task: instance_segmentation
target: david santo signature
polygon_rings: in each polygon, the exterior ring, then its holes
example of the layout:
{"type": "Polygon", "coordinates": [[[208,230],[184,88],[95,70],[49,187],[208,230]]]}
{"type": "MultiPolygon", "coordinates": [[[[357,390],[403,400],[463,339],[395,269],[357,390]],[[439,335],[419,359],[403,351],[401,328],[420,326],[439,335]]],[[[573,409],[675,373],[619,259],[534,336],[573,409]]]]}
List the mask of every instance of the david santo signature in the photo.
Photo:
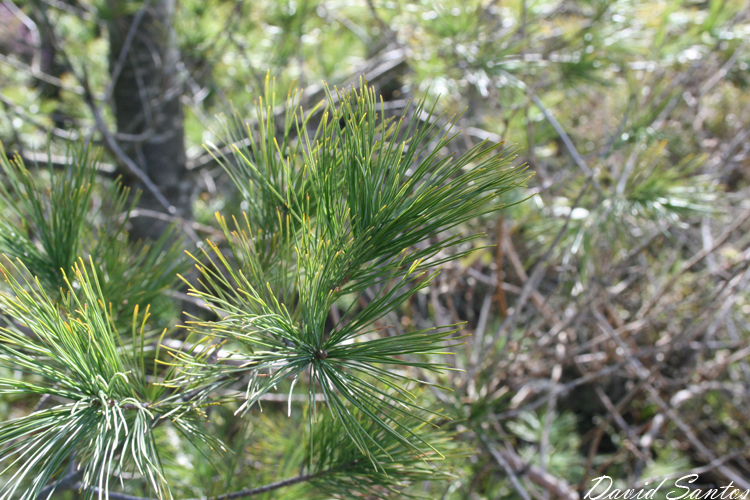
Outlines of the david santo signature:
{"type": "MultiPolygon", "coordinates": [[[[700,477],[696,474],[689,474],[675,480],[673,485],[665,487],[666,500],[746,500],[750,495],[750,490],[743,490],[735,487],[732,481],[727,485],[719,487],[706,489],[698,489],[690,485],[700,477]],[[666,488],[670,488],[667,492],[666,488]]],[[[623,489],[613,488],[613,481],[611,477],[605,475],[590,480],[595,483],[584,496],[582,500],[653,500],[655,496],[664,486],[668,479],[663,480],[658,486],[650,488],[629,488],[623,489]]]]}

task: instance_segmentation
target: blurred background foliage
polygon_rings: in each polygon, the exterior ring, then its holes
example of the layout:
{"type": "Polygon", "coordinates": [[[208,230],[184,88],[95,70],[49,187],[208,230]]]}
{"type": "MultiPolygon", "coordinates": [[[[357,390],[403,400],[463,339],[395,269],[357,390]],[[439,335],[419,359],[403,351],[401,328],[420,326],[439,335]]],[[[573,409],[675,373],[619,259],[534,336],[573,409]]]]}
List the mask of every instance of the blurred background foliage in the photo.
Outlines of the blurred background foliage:
{"type": "MultiPolygon", "coordinates": [[[[382,326],[385,331],[407,331],[462,322],[469,337],[449,362],[461,369],[434,380],[453,392],[425,391],[423,397],[444,408],[453,420],[441,424],[456,451],[443,466],[453,475],[442,480],[406,482],[399,491],[433,499],[582,498],[592,478],[608,473],[623,488],[699,471],[702,485],[729,483],[750,489],[750,407],[749,324],[750,204],[750,6],[746,0],[478,0],[413,2],[396,0],[180,0],[172,3],[170,47],[178,49],[173,85],[160,90],[178,96],[184,116],[185,179],[192,211],[178,220],[185,232],[222,243],[214,212],[238,213],[248,207],[204,145],[222,147],[223,114],[235,112],[244,120],[253,120],[268,72],[276,81],[276,109],[293,83],[306,89],[301,102],[308,110],[322,98],[321,82],[347,86],[364,74],[391,110],[400,111],[408,99],[422,98],[450,117],[459,113],[453,151],[464,152],[482,140],[506,143],[535,174],[525,191],[515,190],[505,202],[528,200],[465,228],[484,231],[476,252],[445,267],[434,285],[419,292],[382,326]]],[[[104,149],[86,237],[93,242],[102,201],[113,202],[115,172],[128,173],[104,131],[121,143],[139,141],[116,131],[116,110],[109,106],[113,64],[108,32],[115,21],[162,3],[116,0],[4,0],[0,5],[0,139],[9,155],[16,152],[29,164],[62,163],[67,139],[90,139],[104,149]]],[[[156,435],[169,452],[163,461],[175,498],[193,498],[259,485],[294,475],[305,458],[295,437],[306,416],[294,412],[287,418],[285,388],[264,403],[264,410],[235,420],[231,409],[216,407],[210,413],[208,433],[222,438],[236,452],[222,455],[192,446],[167,427],[156,435]]],[[[267,493],[265,498],[331,498],[326,486],[312,481],[267,493]]],[[[0,419],[27,414],[37,402],[5,395],[0,401],[0,419]]],[[[155,316],[164,325],[175,324],[174,308],[162,305],[155,316]]],[[[171,214],[135,209],[129,216],[173,220],[171,214]]],[[[2,216],[14,225],[9,197],[0,197],[2,216]]],[[[110,263],[129,262],[122,249],[110,263]]],[[[172,290],[168,301],[186,297],[172,290]]],[[[125,198],[114,203],[125,211],[125,198]]],[[[167,278],[153,278],[161,288],[167,278]]]]}

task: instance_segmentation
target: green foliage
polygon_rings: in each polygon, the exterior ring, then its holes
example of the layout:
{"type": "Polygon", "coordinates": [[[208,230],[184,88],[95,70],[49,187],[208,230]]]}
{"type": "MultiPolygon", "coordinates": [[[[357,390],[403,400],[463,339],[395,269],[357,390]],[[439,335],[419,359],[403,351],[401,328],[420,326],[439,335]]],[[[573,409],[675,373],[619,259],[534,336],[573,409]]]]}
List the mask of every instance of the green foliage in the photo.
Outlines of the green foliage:
{"type": "Polygon", "coordinates": [[[63,285],[63,270],[70,270],[78,257],[83,227],[89,212],[93,183],[96,173],[95,160],[91,159],[88,150],[77,148],[68,154],[70,169],[65,172],[55,173],[50,165],[49,173],[51,180],[49,189],[42,188],[39,181],[23,164],[20,159],[9,160],[4,150],[0,149],[3,172],[15,196],[11,195],[4,184],[0,184],[0,199],[18,222],[14,227],[11,217],[4,217],[0,225],[0,249],[10,257],[22,259],[33,275],[40,278],[47,290],[59,290],[63,285]],[[34,240],[39,240],[41,249],[37,247],[34,240]]]}
{"type": "MultiPolygon", "coordinates": [[[[382,466],[372,447],[385,452],[375,433],[352,413],[357,411],[377,424],[377,429],[415,454],[434,448],[418,435],[398,415],[425,421],[433,411],[419,405],[408,387],[417,381],[405,368],[435,371],[450,369],[450,365],[422,359],[427,355],[444,354],[457,329],[451,326],[386,337],[379,335],[376,323],[430,283],[435,274],[425,275],[426,269],[461,257],[465,252],[446,253],[448,249],[475,239],[478,235],[435,237],[479,215],[499,209],[496,198],[527,180],[524,168],[505,168],[509,161],[494,153],[498,146],[479,145],[457,159],[439,154],[452,139],[448,129],[436,129],[434,117],[419,104],[392,123],[383,119],[372,90],[360,85],[360,89],[329,94],[316,132],[311,138],[305,125],[309,119],[291,96],[280,145],[276,143],[272,111],[260,104],[259,130],[241,140],[234,134],[235,161],[223,164],[245,196],[251,210],[232,233],[223,218],[218,219],[233,255],[232,262],[215,246],[204,255],[210,266],[197,259],[203,290],[194,287],[192,293],[206,301],[222,319],[213,323],[193,322],[190,328],[245,347],[233,357],[239,368],[207,363],[203,357],[190,359],[190,365],[205,378],[210,371],[218,381],[228,373],[252,371],[240,412],[247,412],[260,398],[288,378],[295,382],[309,370],[310,427],[316,419],[315,391],[323,391],[328,411],[376,469],[382,466]],[[325,323],[332,306],[343,296],[356,294],[369,303],[327,332],[325,323]],[[297,128],[297,143],[291,146],[292,126],[297,128]]],[[[310,447],[315,449],[315,432],[310,432],[310,447]]]]}
{"type": "Polygon", "coordinates": [[[161,458],[182,448],[156,439],[155,429],[167,421],[212,462],[225,446],[207,431],[204,408],[221,403],[235,409],[233,416],[244,415],[280,386],[288,390],[290,415],[295,385],[306,392],[307,439],[301,460],[315,490],[333,495],[412,495],[403,489],[410,483],[448,478],[437,464],[454,447],[435,423],[439,410],[423,403],[417,386],[430,384],[425,375],[453,369],[441,357],[458,344],[455,325],[384,335],[383,320],[432,283],[437,273],[428,270],[468,255],[468,244],[482,235],[453,232],[475,217],[501,209],[500,197],[521,185],[530,176],[498,153],[498,146],[479,145],[459,157],[443,153],[456,135],[420,103],[394,120],[384,119],[373,90],[361,84],[359,89],[327,94],[326,102],[306,113],[292,93],[280,134],[268,103],[275,99],[271,88],[259,105],[259,126],[228,126],[235,161],[223,161],[249,208],[231,232],[225,219],[217,215],[230,252],[226,255],[214,242],[195,259],[201,278],[191,293],[205,301],[218,318],[187,322],[188,340],[162,350],[135,304],[156,299],[180,264],[166,234],[151,247],[129,245],[125,236],[129,192],[115,185],[106,195],[106,205],[90,215],[95,164],[84,148],[72,147],[70,169],[60,172],[49,168],[49,191],[19,160],[2,162],[11,187],[2,194],[22,226],[7,224],[5,246],[18,265],[2,268],[10,289],[0,299],[8,324],[0,337],[1,364],[24,373],[22,381],[1,380],[3,394],[46,395],[55,405],[0,424],[0,445],[11,477],[2,499],[21,491],[22,498],[34,498],[49,481],[64,474],[67,465],[82,467],[81,485],[87,496],[108,491],[110,478],[138,470],[160,499],[171,495],[161,458]],[[332,306],[348,297],[351,305],[337,324],[326,324],[332,306]],[[13,239],[9,234],[23,229],[30,239],[13,239]],[[246,384],[243,392],[225,394],[236,383],[246,384]],[[229,355],[215,356],[220,348],[230,349],[229,355]]]}
{"type": "MultiPolygon", "coordinates": [[[[199,222],[209,224],[218,209],[218,235],[205,253],[194,252],[203,275],[193,291],[218,314],[194,319],[186,332],[167,332],[168,348],[147,334],[145,358],[155,415],[170,416],[152,430],[163,473],[175,498],[209,497],[349,464],[357,467],[258,495],[276,499],[422,495],[450,500],[521,497],[485,444],[516,446],[525,461],[573,484],[587,474],[608,473],[621,487],[712,463],[748,470],[737,450],[745,450],[747,365],[740,356],[750,334],[746,285],[747,237],[724,233],[746,198],[750,111],[746,6],[743,0],[688,2],[465,0],[383,1],[185,0],[176,3],[175,26],[189,163],[195,173],[199,222]],[[451,230],[442,208],[457,209],[482,156],[456,171],[441,151],[430,168],[447,175],[413,181],[422,198],[401,191],[409,182],[394,177],[426,159],[418,150],[442,144],[440,120],[415,125],[409,110],[402,121],[380,121],[380,108],[354,122],[362,95],[309,108],[319,80],[344,81],[402,59],[372,84],[393,89],[385,113],[399,115],[407,96],[436,100],[435,115],[468,109],[459,122],[464,133],[443,148],[463,152],[485,137],[523,146],[519,153],[539,174],[529,183],[535,199],[498,215],[479,206],[451,230]],[[651,392],[637,390],[618,406],[634,375],[595,314],[599,311],[661,384],[657,391],[667,402],[676,392],[705,381],[718,389],[695,395],[676,413],[718,459],[709,461],[672,422],[657,427],[651,392]],[[543,409],[557,389],[597,376],[628,426],[615,422],[588,385],[559,395],[546,450],[540,450],[547,419],[543,409]],[[277,112],[287,94],[262,94],[267,67],[284,90],[296,81],[309,92],[292,94],[284,118],[277,112]],[[532,95],[555,116],[593,175],[583,172],[532,95]],[[221,139],[238,146],[221,159],[232,181],[223,178],[200,144],[226,145],[221,139]],[[649,315],[638,315],[654,290],[676,279],[649,315]],[[385,172],[378,159],[412,155],[416,161],[385,172]],[[721,246],[678,276],[674,271],[719,240],[721,246]],[[466,461],[450,452],[457,441],[474,449],[466,461]],[[450,198],[439,190],[462,178],[469,181],[450,198]],[[555,383],[549,372],[553,358],[563,366],[563,379],[555,383]],[[231,102],[238,109],[236,118],[213,118],[231,102]],[[414,215],[420,211],[442,220],[433,229],[414,215]],[[224,438],[231,451],[224,453],[204,435],[224,438]],[[459,432],[446,442],[431,424],[459,432]],[[580,474],[587,453],[592,454],[591,469],[580,474]],[[469,333],[467,345],[454,346],[456,337],[469,333]],[[648,433],[654,442],[650,450],[639,445],[648,433]],[[458,476],[445,485],[448,468],[458,476]],[[443,462],[428,444],[449,457],[443,462]],[[432,385],[420,393],[418,380],[432,385]],[[539,413],[518,412],[528,405],[539,413]]],[[[1,198],[0,251],[21,260],[66,318],[71,295],[63,276],[68,275],[79,300],[86,300],[71,268],[78,257],[94,258],[94,277],[125,345],[129,347],[134,305],[151,303],[160,327],[166,325],[180,252],[168,236],[151,245],[133,245],[123,232],[130,203],[123,190],[89,189],[91,172],[19,168],[7,159],[14,171],[0,178],[9,191],[1,198]],[[76,249],[46,245],[45,237],[76,245],[76,249]]],[[[69,69],[49,70],[60,86],[39,79],[31,60],[4,54],[0,62],[0,134],[8,150],[17,149],[25,159],[48,139],[53,158],[70,147],[60,139],[85,132],[92,119],[79,83],[69,69]]],[[[118,15],[136,13],[144,2],[15,2],[39,27],[38,10],[44,10],[55,27],[55,61],[67,60],[86,78],[111,131],[115,125],[103,95],[110,79],[106,28],[118,15]]],[[[23,392],[0,397],[0,421],[29,414],[39,394],[23,392]]],[[[39,384],[38,378],[0,365],[0,378],[39,384]]],[[[121,488],[131,494],[151,494],[138,473],[121,488]]],[[[525,199],[531,191],[517,189],[491,199],[508,203],[525,199]]],[[[94,163],[70,149],[68,163],[94,163]]],[[[34,479],[31,471],[16,491],[16,496],[34,479]]],[[[518,472],[522,485],[533,491],[528,475],[518,472]]],[[[65,477],[64,462],[51,478],[65,477]]]]}
{"type": "Polygon", "coordinates": [[[171,304],[160,299],[162,294],[176,282],[175,274],[186,268],[176,227],[166,231],[157,241],[129,243],[126,228],[131,211],[137,201],[137,197],[130,199],[129,189],[115,182],[105,192],[98,210],[92,210],[92,196],[95,191],[98,157],[82,146],[72,143],[68,145],[65,169],[55,170],[51,161],[45,172],[48,182],[37,172],[27,169],[19,157],[9,159],[0,147],[0,165],[10,188],[0,183],[0,200],[7,214],[0,222],[0,253],[21,261],[31,274],[39,279],[44,289],[53,298],[65,293],[64,273],[69,273],[77,259],[90,257],[97,263],[95,270],[107,303],[111,304],[113,316],[118,323],[129,321],[135,306],[153,304],[158,314],[171,304]]]}
{"type": "MultiPolygon", "coordinates": [[[[69,401],[0,424],[0,446],[3,450],[2,462],[13,475],[0,492],[2,499],[10,498],[18,488],[24,486],[20,498],[33,500],[54,475],[75,458],[83,467],[82,481],[89,499],[93,493],[92,485],[108,489],[111,474],[117,469],[121,472],[134,469],[149,478],[156,491],[167,492],[151,430],[155,416],[149,406],[153,392],[146,381],[144,349],[146,341],[143,328],[125,346],[104,306],[98,282],[90,277],[82,261],[75,267],[74,276],[83,296],[80,300],[69,282],[64,312],[47,296],[40,281],[16,280],[11,273],[20,269],[0,266],[1,271],[13,293],[0,293],[0,306],[11,324],[0,331],[0,363],[9,368],[22,371],[28,380],[0,379],[0,394],[44,395],[69,401]]],[[[23,274],[29,270],[21,267],[23,274]]]]}
{"type": "Polygon", "coordinates": [[[122,478],[123,474],[137,472],[146,478],[160,498],[169,495],[153,434],[153,427],[179,409],[179,418],[171,417],[172,424],[189,439],[218,447],[223,446],[214,438],[196,429],[192,419],[203,416],[202,410],[181,395],[168,392],[165,386],[149,380],[157,370],[154,360],[159,358],[153,347],[154,335],[146,330],[148,311],[142,316],[134,309],[130,336],[121,335],[107,310],[92,260],[88,270],[81,259],[72,270],[73,283],[64,275],[67,290],[63,304],[49,298],[40,281],[24,277],[19,281],[13,274],[28,275],[29,271],[21,264],[0,267],[2,273],[12,293],[0,293],[0,304],[9,326],[0,329],[0,365],[24,373],[24,380],[0,379],[0,393],[44,396],[63,400],[51,407],[0,424],[0,446],[3,450],[4,473],[13,474],[1,491],[2,499],[10,498],[20,487],[21,499],[34,499],[53,476],[63,473],[67,465],[78,462],[83,471],[81,482],[88,499],[95,493],[94,487],[107,492],[113,473],[122,478]]]}
{"type": "MultiPolygon", "coordinates": [[[[398,440],[378,426],[367,414],[354,410],[352,417],[362,424],[364,432],[372,436],[378,446],[370,446],[373,462],[364,459],[355,442],[340,432],[340,425],[332,415],[323,416],[316,425],[313,439],[316,444],[310,452],[307,462],[311,466],[311,474],[321,474],[311,482],[321,491],[337,497],[388,497],[391,493],[400,498],[417,498],[404,490],[408,485],[425,481],[443,481],[452,477],[442,463],[443,457],[434,452],[416,456],[398,440]]],[[[452,447],[446,434],[433,428],[434,422],[419,423],[408,417],[396,417],[409,426],[410,433],[416,440],[429,443],[444,450],[452,447]]]]}

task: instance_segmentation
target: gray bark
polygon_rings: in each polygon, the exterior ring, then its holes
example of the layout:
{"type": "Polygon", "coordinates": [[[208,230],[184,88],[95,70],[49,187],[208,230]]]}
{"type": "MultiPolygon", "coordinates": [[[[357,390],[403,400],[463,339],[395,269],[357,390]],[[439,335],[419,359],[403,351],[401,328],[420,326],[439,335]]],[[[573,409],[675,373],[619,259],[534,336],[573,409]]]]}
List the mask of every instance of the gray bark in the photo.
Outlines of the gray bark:
{"type": "MultiPolygon", "coordinates": [[[[146,173],[177,211],[174,215],[191,218],[190,182],[187,176],[182,105],[180,101],[180,86],[176,68],[179,56],[172,22],[176,0],[156,0],[151,2],[136,29],[135,35],[113,90],[113,106],[123,149],[146,173]]],[[[110,48],[110,72],[114,73],[124,44],[137,13],[114,15],[109,24],[110,48]]],[[[148,218],[135,218],[130,235],[135,238],[157,238],[167,226],[166,222],[148,218]]],[[[137,179],[126,177],[126,183],[143,192],[138,206],[162,212],[167,211],[137,179]]],[[[118,5],[124,8],[128,2],[121,0],[118,5]]]]}

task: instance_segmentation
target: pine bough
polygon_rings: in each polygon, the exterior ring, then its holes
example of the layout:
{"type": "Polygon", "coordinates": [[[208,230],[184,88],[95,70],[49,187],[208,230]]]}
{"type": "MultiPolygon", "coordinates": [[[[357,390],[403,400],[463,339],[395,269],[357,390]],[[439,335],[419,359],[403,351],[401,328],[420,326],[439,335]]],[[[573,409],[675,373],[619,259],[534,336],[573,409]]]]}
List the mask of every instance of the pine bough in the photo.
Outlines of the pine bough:
{"type": "Polygon", "coordinates": [[[147,480],[155,497],[171,498],[154,433],[162,426],[171,426],[191,442],[218,452],[226,447],[204,427],[209,405],[233,405],[237,419],[258,408],[267,392],[288,390],[290,413],[293,394],[307,394],[303,471],[297,477],[218,498],[240,498],[303,482],[331,496],[386,495],[413,481],[443,479],[447,473],[436,464],[448,439],[435,424],[441,413],[420,403],[417,388],[429,384],[429,373],[453,369],[439,360],[457,340],[457,325],[387,335],[387,318],[414,295],[428,288],[441,264],[465,256],[477,235],[463,235],[456,230],[478,216],[500,209],[503,194],[523,184],[529,176],[492,146],[482,143],[457,158],[443,153],[454,136],[422,103],[389,121],[370,88],[328,93],[326,101],[308,112],[301,108],[299,92],[290,93],[283,124],[275,122],[272,89],[258,103],[258,120],[253,127],[236,118],[226,120],[225,134],[233,152],[217,157],[243,196],[245,212],[229,219],[216,214],[227,244],[211,243],[193,257],[199,279],[185,279],[192,293],[214,311],[213,320],[194,318],[174,332],[184,344],[164,343],[149,322],[149,304],[159,304],[184,267],[179,244],[171,245],[172,233],[151,245],[128,246],[125,232],[128,192],[116,186],[106,198],[110,205],[90,212],[96,162],[84,148],[71,146],[69,171],[50,171],[47,187],[18,161],[2,157],[6,187],[0,193],[7,214],[0,223],[0,247],[5,257],[0,267],[6,286],[0,294],[0,364],[18,376],[0,379],[0,394],[37,395],[44,399],[35,412],[0,424],[0,500],[49,498],[57,488],[75,487],[90,497],[128,498],[111,490],[111,482],[135,475],[147,480]],[[329,321],[332,306],[349,303],[336,325],[329,321]]]}

